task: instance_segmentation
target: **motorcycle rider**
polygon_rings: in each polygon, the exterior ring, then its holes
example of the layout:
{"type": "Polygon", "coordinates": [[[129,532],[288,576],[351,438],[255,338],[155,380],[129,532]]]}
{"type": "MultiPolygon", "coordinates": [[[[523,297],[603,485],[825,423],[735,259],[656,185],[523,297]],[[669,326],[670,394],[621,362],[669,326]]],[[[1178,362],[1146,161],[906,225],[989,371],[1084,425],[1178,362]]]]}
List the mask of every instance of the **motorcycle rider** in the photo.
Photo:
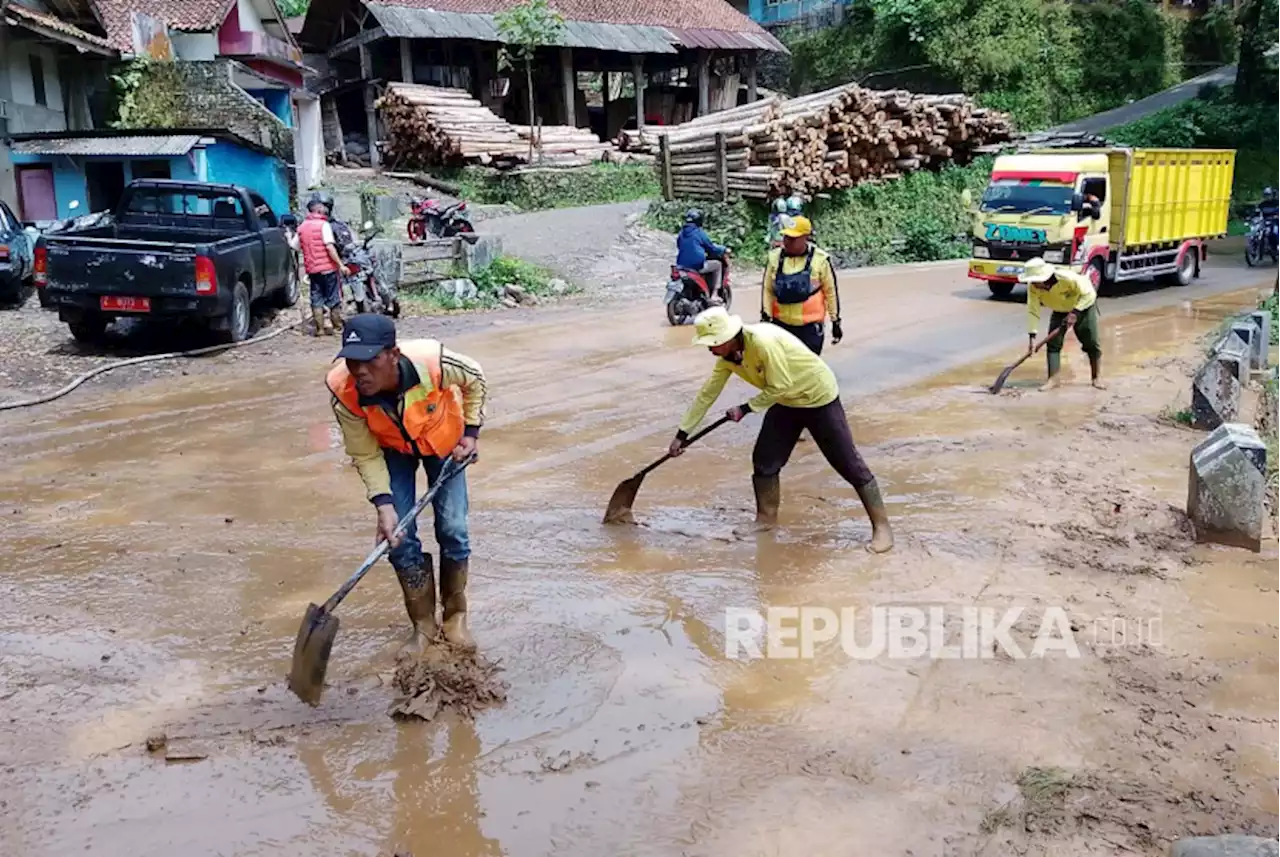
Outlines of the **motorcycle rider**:
{"type": "Polygon", "coordinates": [[[779,197],[774,203],[769,222],[769,246],[770,250],[780,247],[783,243],[782,236],[783,220],[787,217],[797,217],[803,213],[803,200],[796,194],[786,198],[779,197]]]}
{"type": "Polygon", "coordinates": [[[689,209],[685,215],[683,227],[677,237],[677,252],[676,267],[699,272],[706,278],[712,300],[720,300],[720,286],[722,278],[723,264],[721,260],[729,256],[728,248],[714,243],[703,229],[703,213],[698,209],[689,209]]]}
{"type": "Polygon", "coordinates": [[[1255,210],[1256,214],[1268,222],[1276,221],[1280,215],[1280,200],[1277,199],[1277,190],[1273,187],[1267,187],[1263,190],[1262,197],[1262,201],[1258,203],[1255,210]]]}
{"type": "Polygon", "coordinates": [[[310,300],[316,335],[331,335],[342,327],[342,299],[340,275],[345,266],[336,246],[336,238],[328,217],[334,204],[332,196],[321,191],[312,194],[308,202],[308,214],[297,230],[298,241],[309,282],[310,300]],[[331,327],[326,327],[326,321],[330,322],[331,327]]]}

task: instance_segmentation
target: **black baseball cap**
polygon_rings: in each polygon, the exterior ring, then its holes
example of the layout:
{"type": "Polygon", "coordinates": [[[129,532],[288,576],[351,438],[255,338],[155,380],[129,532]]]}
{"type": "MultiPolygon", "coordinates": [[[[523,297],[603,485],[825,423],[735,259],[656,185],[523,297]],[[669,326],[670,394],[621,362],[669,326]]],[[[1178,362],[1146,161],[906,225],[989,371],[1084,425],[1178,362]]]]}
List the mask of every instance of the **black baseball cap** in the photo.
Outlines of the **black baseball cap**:
{"type": "Polygon", "coordinates": [[[337,356],[338,359],[351,359],[359,361],[371,360],[384,350],[396,346],[396,331],[394,323],[388,316],[375,313],[366,313],[354,316],[345,322],[342,333],[342,347],[337,356]]]}

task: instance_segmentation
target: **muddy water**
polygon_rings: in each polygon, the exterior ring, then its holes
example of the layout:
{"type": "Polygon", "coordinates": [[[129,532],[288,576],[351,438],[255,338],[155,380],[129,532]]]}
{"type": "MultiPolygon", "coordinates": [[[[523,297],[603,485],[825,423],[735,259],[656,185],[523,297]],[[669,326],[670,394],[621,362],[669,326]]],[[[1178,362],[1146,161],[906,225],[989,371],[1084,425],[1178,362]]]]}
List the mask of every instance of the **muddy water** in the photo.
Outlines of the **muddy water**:
{"type": "MultiPolygon", "coordinates": [[[[981,395],[1002,360],[965,365],[891,396],[849,400],[855,435],[881,480],[898,530],[898,550],[881,558],[860,550],[870,532],[853,492],[833,477],[812,444],[802,444],[785,472],[781,530],[754,541],[734,540],[731,528],[752,514],[747,460],[757,421],[722,429],[646,480],[635,509],[642,528],[603,528],[598,521],[613,484],[661,453],[670,425],[709,365],[680,332],[622,317],[554,339],[544,327],[502,329],[456,342],[486,366],[494,392],[479,465],[472,470],[473,631],[510,682],[509,703],[469,723],[397,724],[387,717],[391,653],[405,626],[392,572],[381,567],[347,600],[323,706],[301,706],[282,685],[294,634],[307,602],[324,600],[371,546],[372,517],[342,453],[318,382],[324,364],[141,388],[9,424],[0,497],[7,571],[0,580],[0,655],[5,717],[0,724],[0,854],[561,854],[1006,853],[980,829],[986,811],[1011,797],[1018,769],[1032,764],[1084,769],[1172,764],[1170,775],[1192,785],[1219,773],[1191,758],[1182,766],[1116,745],[1117,730],[1142,728],[1137,703],[1114,697],[1100,657],[1030,661],[852,661],[830,644],[806,660],[730,660],[724,653],[724,609],[810,604],[865,612],[880,604],[1067,605],[1082,620],[1161,613],[1167,648],[1220,665],[1227,676],[1194,700],[1245,730],[1254,748],[1232,759],[1243,813],[1274,814],[1275,558],[1203,549],[1195,573],[1166,579],[1057,569],[1042,561],[1035,528],[1055,496],[1032,478],[1064,454],[1078,493],[1099,490],[1079,463],[1115,448],[1172,503],[1185,487],[1185,447],[1135,436],[1079,441],[1100,418],[1155,413],[1187,384],[1126,382],[1174,345],[1204,332],[1252,296],[1244,294],[1106,319],[1107,367],[1119,380],[1105,395],[1080,385],[1088,366],[1072,345],[1064,361],[1073,384],[1051,398],[1022,395],[1040,369],[1027,363],[1007,397],[981,395]],[[164,732],[174,761],[144,750],[147,735],[164,732]]],[[[857,351],[831,358],[848,387],[861,384],[857,351]]],[[[864,322],[906,331],[912,319],[872,308],[864,322]]],[[[1115,853],[1093,840],[1072,853],[1115,853]]]]}

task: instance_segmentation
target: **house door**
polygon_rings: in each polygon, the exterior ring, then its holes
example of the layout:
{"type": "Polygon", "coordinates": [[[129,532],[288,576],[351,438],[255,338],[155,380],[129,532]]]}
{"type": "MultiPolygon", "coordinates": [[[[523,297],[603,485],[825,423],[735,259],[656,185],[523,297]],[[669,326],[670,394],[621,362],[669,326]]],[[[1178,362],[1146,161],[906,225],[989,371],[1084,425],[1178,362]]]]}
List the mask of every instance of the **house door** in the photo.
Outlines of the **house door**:
{"type": "Polygon", "coordinates": [[[104,211],[114,211],[121,198],[125,185],[123,162],[110,162],[90,161],[85,164],[85,170],[89,207],[86,213],[104,211]]]}
{"type": "Polygon", "coordinates": [[[18,199],[23,221],[49,221],[58,219],[56,196],[54,188],[53,169],[49,166],[17,166],[18,190],[18,199]]]}

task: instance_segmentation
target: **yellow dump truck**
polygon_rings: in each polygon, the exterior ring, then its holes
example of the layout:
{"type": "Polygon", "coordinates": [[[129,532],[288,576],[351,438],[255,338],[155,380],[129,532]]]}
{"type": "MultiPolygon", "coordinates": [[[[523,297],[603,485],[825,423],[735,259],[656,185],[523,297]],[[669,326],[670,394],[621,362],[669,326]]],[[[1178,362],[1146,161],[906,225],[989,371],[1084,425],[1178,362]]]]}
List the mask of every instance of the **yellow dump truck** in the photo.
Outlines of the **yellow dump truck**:
{"type": "Polygon", "coordinates": [[[1112,148],[1104,149],[1045,149],[997,157],[989,184],[974,214],[972,253],[968,276],[987,282],[994,296],[1009,296],[1026,261],[1037,256],[1087,273],[1099,289],[1111,282],[1157,277],[1185,286],[1198,276],[1206,251],[1206,239],[1225,236],[1236,151],[1232,150],[1148,149],[1112,148]]]}

